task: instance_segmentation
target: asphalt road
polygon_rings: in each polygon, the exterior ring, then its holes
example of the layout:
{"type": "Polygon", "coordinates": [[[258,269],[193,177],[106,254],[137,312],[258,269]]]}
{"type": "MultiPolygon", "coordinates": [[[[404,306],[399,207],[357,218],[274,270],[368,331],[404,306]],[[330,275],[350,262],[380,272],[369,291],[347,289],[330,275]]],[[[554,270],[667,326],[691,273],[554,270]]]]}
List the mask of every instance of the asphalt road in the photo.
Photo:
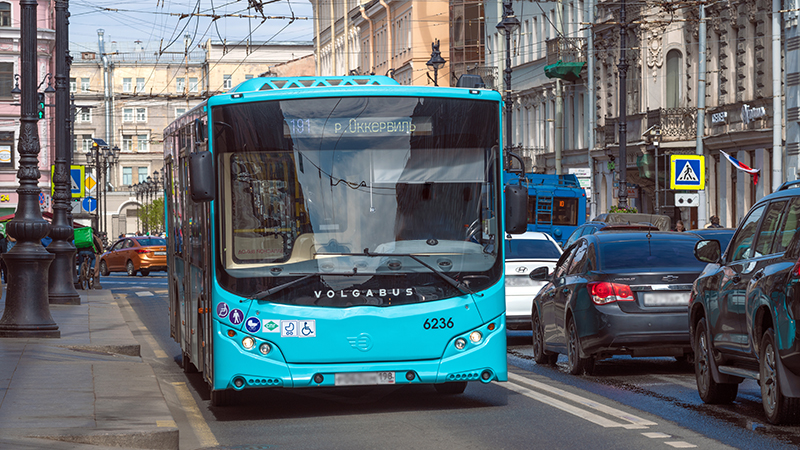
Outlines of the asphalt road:
{"type": "Polygon", "coordinates": [[[143,357],[152,365],[180,431],[181,449],[247,449],[298,448],[302,449],[413,448],[461,449],[480,448],[636,448],[735,448],[758,449],[796,448],[800,443],[800,427],[773,427],[764,421],[758,384],[745,381],[735,404],[726,406],[704,405],[697,395],[692,367],[669,358],[634,359],[621,357],[599,363],[595,375],[578,377],[567,374],[562,359],[556,367],[538,366],[531,359],[530,332],[509,332],[509,383],[470,384],[463,396],[443,396],[429,386],[401,387],[370,387],[342,390],[266,390],[242,393],[236,407],[212,408],[207,387],[200,374],[184,374],[180,364],[180,348],[169,335],[167,287],[163,272],[146,277],[109,276],[102,279],[103,288],[112,290],[142,348],[143,357]]]}

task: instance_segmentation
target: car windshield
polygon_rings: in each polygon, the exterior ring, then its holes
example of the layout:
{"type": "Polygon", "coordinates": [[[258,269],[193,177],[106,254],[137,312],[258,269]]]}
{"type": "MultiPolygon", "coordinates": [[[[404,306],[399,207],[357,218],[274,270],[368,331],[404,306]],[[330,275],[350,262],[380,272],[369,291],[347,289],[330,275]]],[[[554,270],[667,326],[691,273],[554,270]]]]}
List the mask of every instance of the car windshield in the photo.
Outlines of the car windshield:
{"type": "Polygon", "coordinates": [[[556,244],[548,240],[542,239],[508,239],[505,241],[506,259],[557,259],[562,255],[556,244]]]}
{"type": "Polygon", "coordinates": [[[495,161],[498,157],[499,116],[497,102],[411,97],[350,97],[265,101],[212,107],[213,141],[221,183],[221,196],[216,206],[221,210],[219,277],[222,286],[238,294],[283,303],[303,303],[310,298],[315,305],[348,306],[353,299],[327,302],[320,292],[379,292],[427,284],[449,291],[409,296],[408,302],[423,301],[462,293],[433,270],[456,280],[467,274],[487,286],[499,280],[502,269],[495,237],[500,200],[494,186],[500,175],[495,161]],[[306,275],[314,275],[306,281],[280,290],[275,289],[306,275]]]}
{"type": "Polygon", "coordinates": [[[669,240],[665,239],[648,239],[643,239],[603,242],[600,247],[599,256],[599,270],[606,271],[634,268],[643,271],[654,268],[663,268],[667,267],[701,271],[705,267],[705,263],[698,261],[693,254],[696,241],[684,239],[669,240]]]}
{"type": "Polygon", "coordinates": [[[144,239],[138,239],[137,242],[142,246],[165,246],[166,244],[166,239],[162,238],[148,238],[144,239]]]}

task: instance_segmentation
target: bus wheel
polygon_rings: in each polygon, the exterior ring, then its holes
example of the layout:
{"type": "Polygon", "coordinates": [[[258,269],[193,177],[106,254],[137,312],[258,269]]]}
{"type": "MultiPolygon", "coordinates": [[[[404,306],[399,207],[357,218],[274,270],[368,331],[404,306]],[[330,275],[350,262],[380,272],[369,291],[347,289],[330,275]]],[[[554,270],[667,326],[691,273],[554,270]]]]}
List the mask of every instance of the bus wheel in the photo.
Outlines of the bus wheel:
{"type": "Polygon", "coordinates": [[[234,391],[229,389],[223,390],[211,390],[211,402],[212,406],[219,407],[227,406],[232,404],[234,391]]]}
{"type": "Polygon", "coordinates": [[[440,394],[451,395],[462,394],[465,390],[467,386],[467,381],[461,382],[451,382],[438,384],[434,384],[436,391],[440,394]]]}

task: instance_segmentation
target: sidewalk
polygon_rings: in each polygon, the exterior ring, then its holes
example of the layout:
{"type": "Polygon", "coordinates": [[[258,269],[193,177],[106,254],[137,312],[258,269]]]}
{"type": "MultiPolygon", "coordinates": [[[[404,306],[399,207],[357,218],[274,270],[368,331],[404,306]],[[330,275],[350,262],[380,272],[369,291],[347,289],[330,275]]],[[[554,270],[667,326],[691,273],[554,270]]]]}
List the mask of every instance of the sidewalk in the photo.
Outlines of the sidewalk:
{"type": "MultiPolygon", "coordinates": [[[[61,333],[61,339],[23,338],[0,338],[0,449],[99,449],[103,448],[178,449],[178,429],[171,415],[152,369],[139,355],[139,345],[125,322],[118,306],[109,290],[79,291],[82,305],[50,305],[50,312],[61,333]]],[[[0,301],[0,316],[5,308],[5,295],[0,301]]]]}

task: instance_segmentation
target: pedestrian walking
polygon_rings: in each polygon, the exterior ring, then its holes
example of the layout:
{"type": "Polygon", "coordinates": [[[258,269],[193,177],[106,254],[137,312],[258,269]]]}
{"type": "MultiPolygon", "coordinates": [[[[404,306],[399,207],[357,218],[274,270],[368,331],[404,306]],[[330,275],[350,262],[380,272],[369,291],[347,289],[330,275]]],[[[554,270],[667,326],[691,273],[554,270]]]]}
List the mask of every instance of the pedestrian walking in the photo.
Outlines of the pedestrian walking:
{"type": "Polygon", "coordinates": [[[683,232],[686,230],[682,221],[680,220],[678,220],[676,224],[675,231],[682,232],[683,232]]]}

